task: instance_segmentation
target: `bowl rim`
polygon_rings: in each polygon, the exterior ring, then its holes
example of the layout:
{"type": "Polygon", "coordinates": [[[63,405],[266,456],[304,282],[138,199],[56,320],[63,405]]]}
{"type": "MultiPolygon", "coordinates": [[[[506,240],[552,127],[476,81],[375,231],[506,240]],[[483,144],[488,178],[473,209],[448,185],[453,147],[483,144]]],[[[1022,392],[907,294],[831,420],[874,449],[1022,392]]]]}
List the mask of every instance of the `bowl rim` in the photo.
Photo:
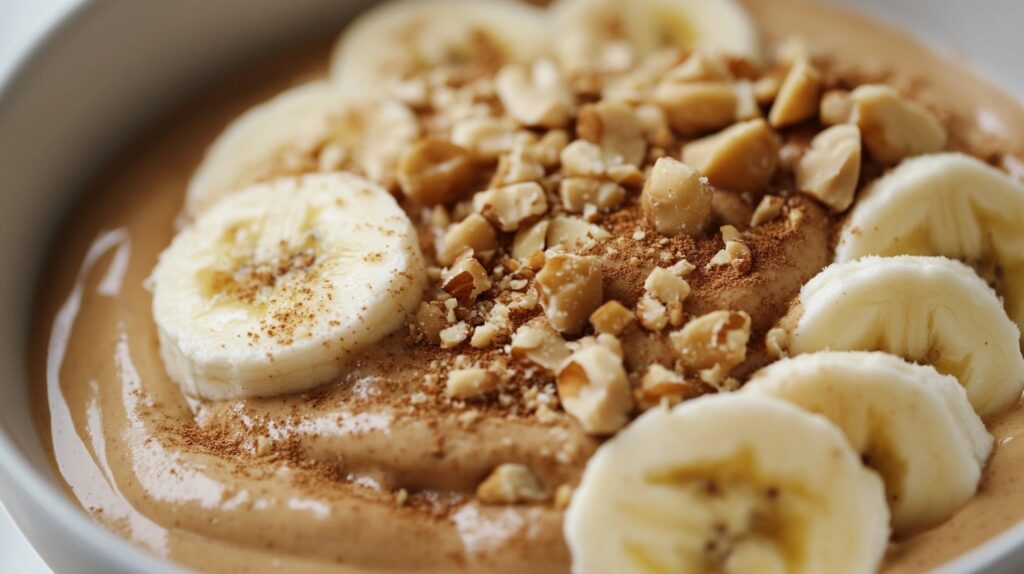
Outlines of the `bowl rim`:
{"type": "MultiPolygon", "coordinates": [[[[14,488],[31,498],[39,507],[48,509],[48,513],[63,520],[68,528],[99,555],[103,555],[130,571],[142,571],[175,574],[186,572],[184,568],[139,547],[109,530],[88,516],[66,491],[52,482],[61,479],[59,475],[47,476],[31,462],[11,437],[7,422],[0,418],[0,471],[14,488]]],[[[108,4],[94,0],[75,0],[65,8],[38,34],[29,40],[4,77],[0,77],[0,117],[25,82],[30,72],[58,47],[59,42],[73,27],[108,4]]],[[[968,551],[939,566],[935,573],[983,572],[1001,570],[1008,558],[1016,555],[1024,557],[1024,515],[1018,523],[968,551]]],[[[20,519],[8,511],[7,514],[36,554],[52,569],[49,563],[39,552],[35,541],[27,533],[20,519]]],[[[938,51],[947,57],[956,57],[930,37],[925,37],[929,49],[938,51]]],[[[992,78],[1003,91],[1012,92],[994,69],[992,78]]],[[[856,7],[859,13],[871,18],[889,22],[872,11],[856,7]]],[[[893,24],[905,32],[921,38],[917,31],[893,24]]],[[[42,447],[42,438],[33,430],[42,447]]]]}

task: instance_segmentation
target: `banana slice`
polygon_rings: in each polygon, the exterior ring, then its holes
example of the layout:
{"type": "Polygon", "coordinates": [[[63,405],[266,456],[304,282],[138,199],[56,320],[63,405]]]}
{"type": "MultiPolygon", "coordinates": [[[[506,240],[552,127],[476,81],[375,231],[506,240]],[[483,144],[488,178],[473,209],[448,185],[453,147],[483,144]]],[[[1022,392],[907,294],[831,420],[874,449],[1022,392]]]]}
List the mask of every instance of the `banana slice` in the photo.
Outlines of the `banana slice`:
{"type": "Polygon", "coordinates": [[[985,418],[1019,401],[1024,386],[1024,361],[1018,344],[1019,330],[1007,316],[995,292],[970,268],[959,262],[940,257],[899,256],[890,258],[868,257],[856,261],[830,265],[802,288],[798,302],[779,324],[788,331],[788,350],[795,355],[825,350],[881,350],[917,362],[933,364],[940,372],[955,376],[965,388],[969,399],[977,413],[985,418]]]}
{"type": "Polygon", "coordinates": [[[733,0],[561,0],[552,7],[556,31],[555,50],[563,66],[570,71],[581,72],[590,70],[623,67],[629,63],[621,54],[645,55],[662,48],[676,48],[729,54],[748,58],[754,62],[760,61],[760,39],[756,28],[743,7],[733,0]]]}
{"type": "Polygon", "coordinates": [[[836,261],[850,261],[866,255],[939,255],[962,260],[975,267],[1004,297],[1007,311],[1018,326],[1024,326],[1024,185],[1003,172],[972,157],[957,153],[944,153],[922,156],[908,160],[873,184],[856,205],[843,229],[836,251],[836,261]]]}
{"type": "Polygon", "coordinates": [[[389,90],[402,81],[418,75],[440,65],[456,65],[469,73],[492,72],[505,63],[529,61],[545,53],[548,43],[548,21],[543,10],[518,2],[507,0],[401,0],[382,3],[353,22],[336,44],[331,60],[331,77],[345,91],[362,95],[389,90]]]}
{"type": "Polygon", "coordinates": [[[955,377],[940,374],[933,367],[910,364],[888,353],[868,352],[819,352],[779,361],[754,374],[741,392],[784,399],[806,410],[823,415],[839,427],[869,466],[880,474],[885,484],[891,512],[893,530],[898,535],[912,534],[945,520],[974,495],[985,463],[992,450],[992,440],[955,377]]]}
{"type": "Polygon", "coordinates": [[[863,464],[839,430],[826,419],[776,399],[744,394],[721,394],[690,400],[672,410],[652,409],[598,449],[588,464],[568,508],[564,526],[576,573],[614,572],[841,573],[874,573],[885,551],[889,533],[889,516],[881,480],[863,464]]]}
{"type": "Polygon", "coordinates": [[[270,180],[280,176],[341,169],[353,170],[387,187],[394,186],[395,167],[402,151],[420,136],[420,129],[415,115],[403,104],[390,100],[357,100],[346,98],[331,83],[319,81],[293,88],[248,111],[233,122],[209,148],[189,183],[186,198],[186,214],[195,217],[229,194],[251,184],[270,180]]]}
{"type": "Polygon", "coordinates": [[[154,319],[158,329],[161,352],[169,375],[189,394],[212,400],[281,394],[309,389],[338,376],[355,355],[401,326],[407,313],[418,305],[425,282],[425,267],[411,222],[386,190],[353,174],[333,173],[282,179],[249,188],[222,200],[179,234],[161,255],[152,275],[154,319]]]}

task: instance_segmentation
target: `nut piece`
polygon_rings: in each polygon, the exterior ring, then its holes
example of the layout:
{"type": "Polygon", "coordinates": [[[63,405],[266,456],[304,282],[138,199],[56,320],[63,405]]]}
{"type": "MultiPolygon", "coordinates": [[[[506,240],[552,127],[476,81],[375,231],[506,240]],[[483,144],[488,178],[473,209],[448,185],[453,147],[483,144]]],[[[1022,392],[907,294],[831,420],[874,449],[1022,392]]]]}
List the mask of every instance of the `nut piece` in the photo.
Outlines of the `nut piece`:
{"type": "Polygon", "coordinates": [[[750,335],[751,317],[743,311],[727,311],[723,310],[709,313],[690,321],[682,329],[671,334],[670,339],[683,364],[688,368],[706,370],[713,369],[726,374],[746,359],[747,345],[750,335]]]}
{"type": "Polygon", "coordinates": [[[479,192],[473,197],[474,208],[502,231],[509,232],[517,230],[521,224],[531,222],[548,211],[548,202],[543,188],[537,182],[525,182],[479,192]]]}
{"type": "Polygon", "coordinates": [[[548,259],[542,270],[536,275],[535,282],[542,307],[552,327],[563,334],[575,334],[581,331],[589,317],[603,302],[602,271],[600,258],[592,256],[556,255],[548,259]]]}
{"type": "Polygon", "coordinates": [[[525,182],[541,180],[546,174],[545,168],[540,161],[536,158],[532,147],[525,142],[517,142],[510,153],[501,156],[498,167],[494,177],[492,185],[508,185],[525,182]]]}
{"type": "Polygon", "coordinates": [[[628,422],[628,416],[633,407],[633,403],[628,380],[621,357],[604,345],[596,344],[583,347],[572,355],[558,374],[556,384],[561,404],[566,411],[579,421],[583,431],[589,434],[612,434],[628,422]]]}
{"type": "Polygon", "coordinates": [[[655,332],[661,331],[669,324],[669,312],[667,306],[649,295],[644,295],[637,303],[636,315],[641,325],[646,329],[655,332]]]}
{"type": "Polygon", "coordinates": [[[769,114],[769,121],[771,125],[777,128],[793,125],[813,117],[818,110],[819,100],[821,89],[821,75],[806,59],[800,59],[791,68],[781,86],[769,114]]]}
{"type": "Polygon", "coordinates": [[[550,220],[550,224],[547,231],[546,242],[549,247],[554,247],[558,246],[564,248],[585,247],[589,244],[604,240],[611,237],[610,233],[601,227],[578,218],[559,216],[550,220]]]}
{"type": "Polygon", "coordinates": [[[646,293],[655,299],[663,303],[683,302],[688,296],[691,290],[687,281],[670,269],[658,267],[652,270],[645,281],[644,286],[646,293]]]}
{"type": "Polygon", "coordinates": [[[444,236],[437,254],[439,262],[445,265],[451,265],[464,250],[471,249],[477,255],[493,252],[497,247],[497,237],[493,228],[483,216],[474,213],[467,216],[464,220],[449,227],[444,236]]]}
{"type": "Polygon", "coordinates": [[[540,318],[521,326],[512,337],[511,346],[511,353],[514,358],[527,360],[553,374],[558,372],[571,353],[565,341],[560,334],[553,330],[546,320],[540,318]]]}
{"type": "Polygon", "coordinates": [[[448,396],[458,399],[463,399],[477,397],[497,389],[498,378],[494,373],[482,368],[473,367],[473,368],[458,369],[450,371],[446,384],[446,392],[448,396]]]}
{"type": "Polygon", "coordinates": [[[738,103],[737,94],[731,83],[722,82],[701,82],[699,83],[662,83],[655,90],[653,96],[654,102],[664,109],[672,128],[686,135],[694,135],[719,130],[735,122],[738,103]]]}
{"type": "Polygon", "coordinates": [[[415,144],[404,153],[399,162],[398,169],[398,180],[402,190],[408,197],[421,204],[429,206],[458,200],[471,186],[475,177],[473,165],[466,150],[458,146],[442,140],[426,139],[415,144]]]}
{"type": "Polygon", "coordinates": [[[778,196],[770,195],[766,195],[761,199],[752,216],[750,224],[752,228],[773,220],[781,214],[786,201],[778,196]]]}
{"type": "Polygon", "coordinates": [[[618,336],[630,326],[635,318],[631,311],[615,299],[607,302],[591,314],[590,321],[594,328],[598,333],[618,336]]]}
{"type": "Polygon", "coordinates": [[[530,258],[536,253],[543,252],[545,248],[545,241],[549,225],[549,220],[541,220],[527,227],[521,227],[517,232],[514,238],[511,255],[515,258],[521,260],[530,258]]]}
{"type": "Polygon", "coordinates": [[[905,158],[917,155],[941,151],[945,147],[947,140],[946,130],[930,112],[918,103],[902,98],[892,87],[881,85],[866,85],[857,88],[851,94],[853,105],[852,122],[860,128],[865,146],[874,159],[884,164],[890,165],[898,163],[905,158]]]}
{"type": "Polygon", "coordinates": [[[831,127],[817,134],[811,142],[810,147],[796,166],[795,175],[797,188],[802,191],[811,195],[830,208],[833,213],[840,213],[849,208],[853,201],[861,169],[861,142],[860,131],[856,126],[843,124],[831,127]]]}
{"type": "Polygon", "coordinates": [[[470,328],[465,322],[461,321],[440,331],[439,336],[441,347],[447,349],[459,346],[469,335],[470,328]]]}
{"type": "Polygon", "coordinates": [[[718,252],[709,262],[706,267],[708,269],[721,266],[730,266],[740,273],[745,274],[751,270],[753,261],[752,254],[748,246],[738,240],[732,240],[726,239],[724,248],[718,252]]]}
{"type": "Polygon", "coordinates": [[[452,142],[469,151],[475,159],[483,161],[496,161],[501,154],[509,152],[522,137],[516,124],[507,118],[498,118],[487,116],[476,116],[458,122],[452,128],[452,142]]]}
{"type": "Polygon", "coordinates": [[[568,123],[574,102],[573,94],[558,68],[549,60],[541,59],[528,66],[517,64],[508,64],[499,71],[495,79],[495,90],[509,115],[525,126],[552,128],[562,128],[568,123]]]}
{"type": "Polygon", "coordinates": [[[527,466],[521,464],[511,463],[504,463],[495,468],[492,472],[477,488],[476,497],[479,501],[485,504],[515,504],[533,502],[542,502],[549,499],[549,495],[545,488],[527,466]]]}
{"type": "Polygon", "coordinates": [[[636,394],[640,408],[645,410],[664,403],[672,406],[686,399],[694,397],[700,394],[700,390],[698,386],[687,380],[681,375],[659,364],[655,363],[651,365],[641,379],[641,386],[636,394]]]}
{"type": "Polygon", "coordinates": [[[410,328],[412,333],[417,339],[424,340],[434,344],[440,343],[440,332],[445,328],[446,322],[446,311],[442,309],[441,302],[430,302],[422,301],[410,322],[410,328]]]}
{"type": "Polygon", "coordinates": [[[577,123],[577,132],[580,137],[598,145],[606,156],[614,157],[620,162],[641,166],[646,155],[647,143],[645,136],[645,127],[631,107],[621,103],[610,101],[602,101],[598,103],[586,105],[580,110],[577,123]]]}
{"type": "Polygon", "coordinates": [[[490,289],[491,285],[486,269],[473,256],[472,251],[467,250],[460,255],[449,270],[446,278],[442,284],[442,289],[454,297],[461,303],[468,303],[474,301],[478,295],[490,289]]]}
{"type": "Polygon", "coordinates": [[[671,236],[683,234],[696,235],[703,231],[711,219],[711,209],[712,191],[697,170],[674,159],[667,157],[657,159],[644,185],[641,198],[645,214],[659,233],[671,236]]]}
{"type": "Polygon", "coordinates": [[[756,119],[734,125],[719,133],[687,144],[683,150],[683,161],[696,168],[707,177],[712,185],[729,190],[758,192],[769,184],[776,170],[780,143],[775,133],[764,119],[756,119]]]}
{"type": "Polygon", "coordinates": [[[563,205],[566,210],[575,213],[583,213],[589,204],[601,212],[607,212],[616,208],[625,200],[626,194],[625,189],[617,183],[588,178],[570,177],[561,181],[559,189],[563,205]]]}
{"type": "Polygon", "coordinates": [[[599,178],[604,176],[607,170],[603,152],[600,147],[593,143],[585,140],[580,139],[572,142],[563,149],[560,154],[560,159],[565,177],[580,177],[599,178]]]}
{"type": "Polygon", "coordinates": [[[837,125],[849,122],[853,111],[853,102],[849,92],[837,89],[833,89],[824,93],[820,103],[819,116],[822,123],[827,126],[837,125]]]}

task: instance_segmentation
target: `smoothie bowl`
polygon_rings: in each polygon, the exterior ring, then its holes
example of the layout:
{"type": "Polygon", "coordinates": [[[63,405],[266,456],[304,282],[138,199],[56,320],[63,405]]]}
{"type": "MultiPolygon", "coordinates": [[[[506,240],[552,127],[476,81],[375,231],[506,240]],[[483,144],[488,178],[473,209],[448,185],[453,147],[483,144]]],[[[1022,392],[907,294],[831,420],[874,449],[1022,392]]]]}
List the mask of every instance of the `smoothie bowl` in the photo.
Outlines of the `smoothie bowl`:
{"type": "Polygon", "coordinates": [[[233,8],[195,8],[204,20],[151,13],[165,31],[143,41],[136,30],[99,39],[108,26],[142,16],[90,4],[68,19],[11,85],[0,114],[13,183],[4,217],[13,268],[4,285],[11,388],[3,412],[4,503],[42,555],[58,572],[159,570],[333,572],[913,572],[933,569],[1014,571],[1024,497],[1015,480],[1024,467],[1021,331],[1024,313],[1024,111],[1016,99],[960,62],[932,51],[899,30],[825,4],[786,1],[560,0],[551,4],[492,0],[382,2],[344,25],[361,7],[246,5],[244,25],[233,8]],[[58,98],[45,76],[69,70],[84,102],[64,119],[40,104],[58,98]],[[76,46],[109,45],[121,66],[96,66],[76,46]],[[167,75],[143,74],[160,57],[167,75]],[[207,84],[180,105],[182,89],[207,84]]]}

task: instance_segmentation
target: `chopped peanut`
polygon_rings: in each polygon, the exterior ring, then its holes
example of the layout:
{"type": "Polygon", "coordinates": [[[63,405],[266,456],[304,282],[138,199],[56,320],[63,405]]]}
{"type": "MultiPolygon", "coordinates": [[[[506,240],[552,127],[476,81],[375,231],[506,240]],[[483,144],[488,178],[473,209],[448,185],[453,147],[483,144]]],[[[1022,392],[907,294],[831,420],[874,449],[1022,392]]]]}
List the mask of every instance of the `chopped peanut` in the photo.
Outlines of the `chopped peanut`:
{"type": "Polygon", "coordinates": [[[618,207],[626,199],[626,191],[622,186],[614,182],[604,181],[588,178],[570,177],[562,180],[559,187],[562,203],[566,210],[575,213],[582,213],[587,205],[591,205],[601,212],[606,212],[618,207]]]}
{"type": "Polygon", "coordinates": [[[715,311],[689,321],[682,329],[671,334],[670,339],[683,364],[688,368],[706,370],[716,368],[726,374],[746,359],[748,341],[750,334],[751,318],[747,313],[740,311],[715,311]]]}
{"type": "Polygon", "coordinates": [[[822,123],[827,126],[842,124],[849,122],[853,111],[853,102],[849,92],[845,90],[834,89],[826,92],[822,96],[819,108],[819,116],[822,123]]]}
{"type": "Polygon", "coordinates": [[[737,240],[726,240],[724,248],[721,250],[711,259],[706,267],[711,268],[721,266],[731,266],[742,274],[746,274],[751,270],[753,262],[752,254],[748,246],[737,240]]]}
{"type": "Polygon", "coordinates": [[[752,216],[750,226],[755,227],[776,219],[781,214],[786,201],[779,196],[769,195],[765,195],[759,203],[752,216]]]}
{"type": "Polygon", "coordinates": [[[680,64],[667,72],[664,76],[665,81],[678,82],[728,82],[734,80],[733,75],[725,58],[719,54],[703,52],[698,51],[691,54],[680,64]]]}
{"type": "Polygon", "coordinates": [[[580,177],[599,178],[605,175],[607,168],[603,152],[599,146],[586,140],[575,140],[561,151],[560,158],[564,174],[568,177],[580,177]]]}
{"type": "Polygon", "coordinates": [[[600,258],[591,256],[556,255],[548,259],[544,267],[536,276],[535,281],[541,305],[545,312],[551,326],[561,333],[575,334],[581,331],[589,317],[603,302],[602,270],[600,258]]]}
{"type": "Polygon", "coordinates": [[[683,151],[683,161],[699,170],[714,186],[734,191],[760,191],[769,184],[776,170],[780,143],[775,133],[762,118],[736,124],[716,134],[687,144],[683,151]]]}
{"type": "Polygon", "coordinates": [[[796,124],[812,117],[817,113],[821,88],[821,75],[806,59],[799,59],[790,69],[779,90],[769,114],[769,121],[772,126],[778,128],[796,124]]]}
{"type": "Polygon", "coordinates": [[[611,300],[604,304],[591,314],[590,321],[594,328],[598,333],[607,334],[618,336],[628,328],[635,318],[632,312],[619,302],[615,300],[611,300]]]}
{"type": "Polygon", "coordinates": [[[474,329],[473,334],[470,340],[470,345],[475,348],[480,349],[484,349],[490,347],[498,337],[502,329],[493,323],[488,322],[478,326],[474,329]]]}
{"type": "Polygon", "coordinates": [[[493,228],[484,217],[478,214],[470,214],[466,219],[449,227],[441,242],[441,246],[438,251],[438,259],[442,264],[451,265],[464,250],[471,249],[477,255],[493,252],[497,247],[497,237],[493,228]]]}
{"type": "Polygon", "coordinates": [[[577,132],[580,137],[598,145],[606,156],[616,157],[619,161],[637,166],[641,166],[646,154],[647,144],[644,125],[631,107],[621,103],[609,101],[603,101],[596,104],[589,104],[580,109],[577,124],[577,132]]]}
{"type": "Polygon", "coordinates": [[[669,313],[666,305],[649,295],[645,295],[639,299],[637,306],[637,317],[639,322],[645,329],[656,332],[660,331],[669,325],[669,313]]]}
{"type": "Polygon", "coordinates": [[[495,468],[492,472],[478,487],[476,491],[476,499],[485,504],[515,504],[546,501],[551,497],[542,484],[528,467],[521,464],[511,463],[504,463],[495,468]]]}
{"type": "Polygon", "coordinates": [[[665,110],[672,128],[684,134],[693,135],[709,132],[724,128],[735,121],[738,101],[736,92],[731,84],[723,82],[703,82],[699,83],[663,83],[656,88],[653,97],[655,102],[665,110]]]}
{"type": "Polygon", "coordinates": [[[464,342],[469,335],[469,326],[464,322],[461,321],[440,331],[439,336],[441,347],[446,349],[458,346],[464,342]]]}
{"type": "Polygon", "coordinates": [[[766,349],[770,356],[777,359],[787,356],[788,338],[788,332],[784,328],[777,327],[770,329],[765,335],[766,349]]]}
{"type": "Polygon", "coordinates": [[[501,230],[507,232],[516,231],[522,224],[531,222],[546,213],[548,209],[548,202],[543,188],[535,182],[526,182],[488,190],[477,193],[473,199],[474,207],[493,224],[501,230]]]}
{"type": "Polygon", "coordinates": [[[861,167],[861,142],[860,131],[856,126],[843,124],[831,127],[821,132],[814,137],[808,150],[800,160],[795,171],[796,184],[798,189],[813,196],[827,206],[835,213],[840,213],[846,210],[853,202],[861,167]]]}
{"type": "Polygon", "coordinates": [[[624,368],[622,358],[604,345],[587,345],[573,353],[558,374],[556,381],[559,398],[564,409],[579,422],[584,432],[591,434],[612,434],[626,424],[633,405],[628,378],[624,368]]]}
{"type": "Polygon", "coordinates": [[[658,159],[652,169],[642,191],[642,203],[646,215],[659,233],[671,236],[683,234],[690,235],[700,234],[710,221],[712,192],[697,170],[674,159],[665,157],[658,159]]]}
{"type": "Polygon", "coordinates": [[[667,268],[657,267],[651,271],[644,283],[645,292],[655,299],[665,304],[684,301],[690,293],[690,287],[687,281],[667,268]]]}
{"type": "Polygon", "coordinates": [[[524,142],[517,142],[509,153],[501,156],[497,171],[494,176],[492,185],[502,186],[540,180],[547,174],[541,162],[537,160],[531,146],[524,142]]]}
{"type": "Polygon", "coordinates": [[[511,353],[513,357],[527,360],[553,374],[558,372],[565,361],[571,353],[564,339],[542,318],[530,322],[521,326],[512,337],[511,346],[511,353]]]}
{"type": "Polygon", "coordinates": [[[681,375],[659,364],[655,363],[651,365],[641,379],[641,386],[636,394],[640,408],[647,409],[666,402],[670,405],[674,405],[686,399],[699,395],[698,386],[687,380],[681,375]]]}
{"type": "Polygon", "coordinates": [[[753,82],[753,91],[758,104],[766,106],[773,103],[777,96],[782,84],[782,79],[776,76],[765,76],[753,82]]]}
{"type": "Polygon", "coordinates": [[[753,83],[748,80],[743,80],[735,83],[734,88],[737,98],[737,106],[735,116],[738,121],[742,121],[754,119],[762,117],[762,112],[757,97],[753,83]]]}
{"type": "Polygon", "coordinates": [[[557,128],[563,127],[568,123],[574,102],[572,93],[558,68],[550,61],[541,59],[529,66],[517,64],[508,64],[499,71],[495,79],[495,87],[497,94],[509,115],[524,125],[534,127],[557,128]]]}
{"type": "Polygon", "coordinates": [[[592,242],[602,241],[610,237],[610,233],[598,225],[592,224],[578,218],[559,216],[550,220],[550,224],[547,229],[546,242],[549,247],[560,246],[564,248],[582,247],[592,242]]]}
{"type": "Polygon", "coordinates": [[[546,168],[552,168],[556,166],[560,163],[560,156],[562,151],[569,143],[568,133],[564,130],[550,130],[543,135],[539,141],[532,145],[532,151],[535,159],[539,162],[546,168]]]}
{"type": "Polygon", "coordinates": [[[415,144],[404,153],[399,162],[398,169],[398,181],[405,195],[423,205],[433,205],[450,202],[460,198],[471,186],[475,177],[474,167],[467,152],[461,147],[442,140],[426,139],[415,144]]]}
{"type": "Polygon", "coordinates": [[[447,276],[442,284],[442,289],[457,299],[460,303],[468,303],[474,301],[478,295],[490,289],[491,285],[487,271],[473,255],[471,251],[467,250],[457,258],[448,272],[447,276]]]}
{"type": "Polygon", "coordinates": [[[445,327],[445,317],[446,313],[442,308],[439,302],[430,302],[422,301],[410,322],[410,327],[413,335],[434,344],[440,343],[440,333],[445,327]]]}
{"type": "Polygon", "coordinates": [[[496,161],[501,154],[511,151],[515,144],[522,139],[516,124],[507,118],[498,118],[485,116],[468,118],[457,123],[452,128],[452,142],[468,150],[475,159],[482,161],[496,161]]]}
{"type": "Polygon", "coordinates": [[[918,103],[905,99],[893,88],[883,85],[864,85],[852,91],[853,109],[851,122],[859,127],[865,146],[874,159],[884,164],[895,164],[908,157],[941,151],[945,147],[947,140],[946,130],[930,112],[918,103]]]}
{"type": "Polygon", "coordinates": [[[449,397],[459,399],[473,398],[490,392],[496,389],[499,381],[495,374],[485,369],[475,367],[453,370],[449,373],[446,384],[446,392],[449,397]]]}
{"type": "Polygon", "coordinates": [[[526,259],[545,249],[545,241],[549,225],[549,220],[541,220],[527,227],[521,227],[517,232],[514,238],[511,255],[517,259],[526,259]]]}

